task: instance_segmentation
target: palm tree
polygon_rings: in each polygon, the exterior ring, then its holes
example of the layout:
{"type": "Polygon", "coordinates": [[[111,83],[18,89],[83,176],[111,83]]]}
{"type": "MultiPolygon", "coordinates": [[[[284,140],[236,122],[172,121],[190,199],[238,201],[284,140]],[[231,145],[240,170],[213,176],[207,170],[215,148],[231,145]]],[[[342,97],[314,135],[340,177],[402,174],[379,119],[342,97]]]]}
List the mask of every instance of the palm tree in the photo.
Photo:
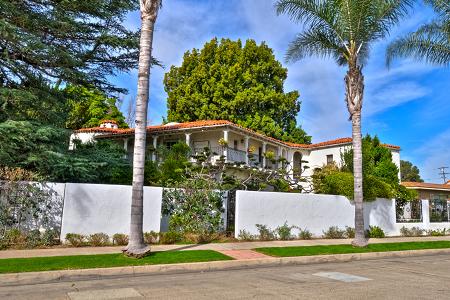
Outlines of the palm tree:
{"type": "Polygon", "coordinates": [[[355,230],[355,238],[352,242],[353,246],[363,247],[367,245],[364,230],[363,203],[362,147],[361,126],[361,117],[364,89],[364,77],[361,70],[369,55],[369,48],[372,43],[385,37],[393,25],[397,24],[401,18],[407,14],[408,9],[411,5],[412,0],[280,0],[275,4],[278,14],[287,14],[293,21],[303,25],[303,31],[290,43],[286,56],[286,61],[296,61],[309,56],[333,57],[339,65],[348,67],[345,78],[346,102],[352,125],[354,173],[355,230]]]}
{"type": "Polygon", "coordinates": [[[135,137],[133,163],[133,177],[132,192],[131,215],[129,242],[124,251],[125,255],[136,257],[142,257],[149,253],[150,247],[144,243],[143,234],[143,194],[144,172],[146,148],[146,132],[149,89],[150,72],[152,61],[152,48],[154,28],[158,13],[161,6],[161,0],[140,0],[141,26],[140,46],[138,72],[138,84],[135,115],[135,137]]]}
{"type": "Polygon", "coordinates": [[[395,57],[404,57],[411,56],[418,60],[423,60],[429,63],[446,66],[450,65],[450,2],[447,0],[426,0],[424,1],[431,5],[437,14],[438,18],[431,23],[422,25],[418,30],[394,41],[394,42],[389,45],[387,52],[387,65],[389,66],[392,61],[395,57]]]}

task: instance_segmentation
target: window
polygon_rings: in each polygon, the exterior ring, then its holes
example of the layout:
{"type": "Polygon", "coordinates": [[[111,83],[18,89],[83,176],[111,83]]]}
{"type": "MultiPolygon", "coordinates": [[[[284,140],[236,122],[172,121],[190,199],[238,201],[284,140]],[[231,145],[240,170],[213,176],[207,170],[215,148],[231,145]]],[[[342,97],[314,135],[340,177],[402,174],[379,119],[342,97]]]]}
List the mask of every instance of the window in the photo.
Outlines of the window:
{"type": "Polygon", "coordinates": [[[174,145],[179,142],[177,141],[167,141],[165,144],[167,148],[167,149],[171,149],[173,146],[174,145]]]}
{"type": "Polygon", "coordinates": [[[326,156],[327,161],[327,165],[333,164],[334,162],[333,155],[331,154],[326,156]]]}
{"type": "Polygon", "coordinates": [[[437,194],[431,194],[430,197],[430,222],[448,222],[449,220],[449,206],[448,197],[447,195],[437,194]]]}
{"type": "Polygon", "coordinates": [[[236,140],[234,140],[233,147],[236,151],[238,148],[238,141],[236,140]]]}

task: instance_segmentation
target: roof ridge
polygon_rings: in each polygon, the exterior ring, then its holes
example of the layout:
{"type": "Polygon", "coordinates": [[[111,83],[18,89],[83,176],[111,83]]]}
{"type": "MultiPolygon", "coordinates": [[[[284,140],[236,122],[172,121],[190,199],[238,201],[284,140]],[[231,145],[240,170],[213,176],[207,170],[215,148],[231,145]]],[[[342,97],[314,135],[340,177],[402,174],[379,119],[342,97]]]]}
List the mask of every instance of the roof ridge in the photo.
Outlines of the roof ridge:
{"type": "MultiPolygon", "coordinates": [[[[202,127],[224,125],[230,125],[241,129],[253,134],[255,134],[278,143],[280,143],[290,147],[305,149],[311,149],[335,145],[352,143],[352,138],[350,137],[337,138],[332,140],[309,144],[304,144],[282,141],[242,126],[227,120],[199,120],[195,121],[182,122],[174,124],[151,125],[146,127],[147,131],[169,130],[180,129],[185,129],[198,127],[202,127]]],[[[84,128],[73,131],[74,133],[83,132],[107,132],[113,134],[125,134],[134,132],[134,128],[122,129],[105,128],[97,127],[91,128],[84,128]]],[[[398,146],[387,144],[381,144],[392,149],[400,149],[400,147],[398,146]]]]}

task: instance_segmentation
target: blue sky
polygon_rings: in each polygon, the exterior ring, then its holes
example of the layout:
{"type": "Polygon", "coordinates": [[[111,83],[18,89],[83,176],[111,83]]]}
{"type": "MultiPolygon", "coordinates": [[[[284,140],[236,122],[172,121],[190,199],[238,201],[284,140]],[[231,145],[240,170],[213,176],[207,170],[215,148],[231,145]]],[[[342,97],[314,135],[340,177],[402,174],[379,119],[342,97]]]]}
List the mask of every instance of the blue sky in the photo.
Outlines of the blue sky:
{"type": "MultiPolygon", "coordinates": [[[[313,143],[335,138],[351,136],[351,129],[344,101],[344,86],[343,81],[345,69],[337,66],[334,61],[315,58],[310,58],[291,64],[284,63],[283,58],[288,44],[302,28],[298,25],[293,23],[285,16],[276,16],[273,6],[274,0],[166,0],[157,22],[154,40],[154,54],[166,67],[152,69],[149,116],[152,123],[159,124],[166,113],[166,95],[163,85],[164,74],[173,65],[180,65],[184,52],[193,48],[201,48],[204,43],[215,37],[224,37],[234,39],[254,39],[258,42],[265,41],[274,51],[275,55],[288,69],[288,78],[285,85],[285,91],[297,90],[300,92],[302,104],[301,111],[298,116],[298,122],[313,138],[313,143]]],[[[379,136],[383,142],[402,146],[401,157],[410,161],[419,166],[423,178],[430,182],[441,182],[437,168],[441,166],[450,166],[450,89],[450,69],[441,68],[409,60],[397,60],[389,70],[385,66],[384,61],[385,49],[391,37],[373,45],[370,59],[364,70],[366,85],[363,112],[363,132],[379,136]]],[[[403,21],[399,27],[394,29],[391,34],[392,38],[413,30],[423,23],[433,19],[433,11],[419,4],[413,15],[403,21]]],[[[118,85],[129,89],[128,101],[136,95],[136,70],[128,74],[121,74],[112,80],[118,85]]],[[[138,28],[140,24],[139,14],[136,12],[129,15],[126,23],[129,28],[138,28]]]]}

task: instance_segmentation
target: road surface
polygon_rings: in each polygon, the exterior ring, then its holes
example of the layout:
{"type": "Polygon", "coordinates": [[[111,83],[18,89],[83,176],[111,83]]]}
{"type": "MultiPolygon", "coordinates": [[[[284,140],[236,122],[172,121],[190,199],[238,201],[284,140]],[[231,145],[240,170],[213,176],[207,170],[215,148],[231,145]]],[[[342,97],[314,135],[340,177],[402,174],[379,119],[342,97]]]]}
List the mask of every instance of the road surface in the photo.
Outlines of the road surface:
{"type": "Polygon", "coordinates": [[[117,277],[99,280],[86,279],[52,283],[11,286],[3,286],[0,282],[0,299],[69,299],[73,300],[84,299],[246,299],[406,299],[450,299],[450,255],[438,255],[417,257],[382,259],[377,260],[276,267],[179,274],[151,275],[135,277],[117,277]]]}

